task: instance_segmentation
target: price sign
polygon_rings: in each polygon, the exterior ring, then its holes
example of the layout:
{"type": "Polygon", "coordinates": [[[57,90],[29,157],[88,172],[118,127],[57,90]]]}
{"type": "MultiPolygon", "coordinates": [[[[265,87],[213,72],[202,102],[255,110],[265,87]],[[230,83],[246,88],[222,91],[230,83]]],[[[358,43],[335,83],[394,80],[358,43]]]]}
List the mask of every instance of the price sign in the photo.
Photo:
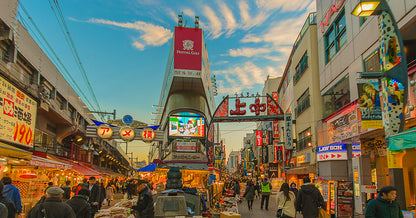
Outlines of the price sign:
{"type": "Polygon", "coordinates": [[[144,130],[143,128],[142,135],[142,140],[146,142],[149,142],[153,140],[155,136],[154,130],[150,128],[145,128],[144,130]]]}
{"type": "Polygon", "coordinates": [[[113,131],[109,125],[101,125],[99,126],[98,126],[97,130],[97,134],[100,138],[104,139],[108,139],[112,137],[113,133],[113,131]]]}
{"type": "Polygon", "coordinates": [[[120,130],[120,135],[121,139],[127,142],[129,142],[133,140],[135,136],[135,134],[134,130],[130,127],[126,126],[127,127],[122,127],[120,130]]]}
{"type": "Polygon", "coordinates": [[[32,143],[33,139],[33,132],[30,126],[26,125],[23,123],[19,124],[17,121],[14,130],[14,138],[13,136],[14,141],[18,141],[19,143],[28,145],[32,143]]]}

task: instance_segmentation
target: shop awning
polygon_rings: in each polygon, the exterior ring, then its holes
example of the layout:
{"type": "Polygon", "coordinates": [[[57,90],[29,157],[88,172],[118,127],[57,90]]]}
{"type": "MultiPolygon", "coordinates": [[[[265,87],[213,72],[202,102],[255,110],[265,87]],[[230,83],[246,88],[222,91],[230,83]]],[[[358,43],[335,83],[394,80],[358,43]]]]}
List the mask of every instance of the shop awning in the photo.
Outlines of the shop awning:
{"type": "Polygon", "coordinates": [[[294,168],[287,170],[286,174],[299,174],[297,175],[303,174],[316,173],[316,167],[313,165],[309,166],[306,166],[294,168]]]}
{"type": "Polygon", "coordinates": [[[30,160],[32,155],[32,152],[26,151],[15,147],[7,144],[3,143],[0,142],[0,154],[5,156],[19,158],[30,160]]]}
{"type": "Polygon", "coordinates": [[[155,171],[155,170],[157,166],[157,165],[156,163],[152,163],[144,167],[137,170],[139,172],[151,172],[155,171]]]}
{"type": "Polygon", "coordinates": [[[416,148],[416,128],[414,128],[397,134],[389,138],[389,150],[392,151],[396,151],[413,148],[416,148]]]}
{"type": "Polygon", "coordinates": [[[85,176],[100,176],[100,173],[87,167],[77,164],[74,164],[73,167],[74,170],[84,175],[85,176]]]}
{"type": "Polygon", "coordinates": [[[30,161],[30,165],[35,166],[51,168],[64,169],[72,169],[72,165],[70,164],[63,163],[61,162],[48,159],[36,156],[32,156],[31,160],[30,161]]]}

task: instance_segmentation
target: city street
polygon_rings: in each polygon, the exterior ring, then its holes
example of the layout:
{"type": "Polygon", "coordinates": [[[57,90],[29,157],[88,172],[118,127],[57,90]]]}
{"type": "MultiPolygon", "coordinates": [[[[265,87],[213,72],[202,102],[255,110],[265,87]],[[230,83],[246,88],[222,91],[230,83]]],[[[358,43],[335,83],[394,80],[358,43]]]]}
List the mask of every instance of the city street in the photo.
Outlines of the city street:
{"type": "MultiPolygon", "coordinates": [[[[276,195],[272,195],[270,198],[269,203],[269,210],[265,210],[265,209],[261,210],[260,207],[261,199],[255,199],[253,203],[253,210],[249,211],[248,209],[247,202],[245,199],[238,205],[239,213],[240,213],[242,218],[254,218],[258,217],[267,218],[272,218],[276,217],[277,206],[276,205],[276,195]]],[[[304,217],[300,214],[296,214],[296,218],[300,218],[304,217]]]]}

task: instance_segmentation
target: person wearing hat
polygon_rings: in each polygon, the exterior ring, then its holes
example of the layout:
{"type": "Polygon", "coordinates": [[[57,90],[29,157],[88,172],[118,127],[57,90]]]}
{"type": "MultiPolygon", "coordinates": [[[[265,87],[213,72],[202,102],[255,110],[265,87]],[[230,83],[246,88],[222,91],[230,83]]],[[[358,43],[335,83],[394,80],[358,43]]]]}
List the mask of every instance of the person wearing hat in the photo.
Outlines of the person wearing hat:
{"type": "Polygon", "coordinates": [[[137,212],[138,217],[154,218],[154,210],[152,193],[148,187],[147,182],[144,180],[138,180],[137,185],[138,194],[139,194],[138,200],[136,205],[131,208],[137,212]]]}
{"type": "Polygon", "coordinates": [[[61,188],[52,186],[48,188],[46,192],[47,196],[44,202],[38,204],[29,211],[27,218],[45,218],[43,217],[52,218],[56,217],[63,218],[77,218],[72,208],[67,204],[62,202],[62,199],[64,192],[61,188]]]}

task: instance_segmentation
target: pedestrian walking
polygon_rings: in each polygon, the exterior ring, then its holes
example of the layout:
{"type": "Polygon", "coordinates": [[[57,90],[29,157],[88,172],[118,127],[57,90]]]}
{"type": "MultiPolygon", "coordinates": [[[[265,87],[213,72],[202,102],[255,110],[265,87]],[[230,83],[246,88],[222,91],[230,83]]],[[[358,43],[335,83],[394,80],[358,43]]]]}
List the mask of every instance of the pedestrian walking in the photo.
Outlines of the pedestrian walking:
{"type": "Polygon", "coordinates": [[[8,208],[2,203],[0,203],[0,218],[8,218],[8,208]]]}
{"type": "Polygon", "coordinates": [[[64,190],[58,187],[49,187],[47,190],[47,196],[45,202],[37,204],[37,205],[30,210],[27,216],[27,218],[53,218],[57,217],[62,218],[76,218],[76,216],[72,208],[67,204],[62,202],[62,198],[63,196],[64,190]]]}
{"type": "Polygon", "coordinates": [[[324,201],[321,193],[320,192],[311,181],[308,176],[303,178],[304,183],[301,187],[301,188],[298,192],[297,198],[296,201],[296,211],[301,211],[301,214],[302,212],[304,218],[314,218],[318,217],[319,212],[318,208],[320,207],[324,209],[325,209],[324,201]]]}
{"type": "Polygon", "coordinates": [[[20,192],[18,188],[16,186],[12,185],[12,181],[10,177],[3,177],[1,181],[4,185],[3,196],[11,200],[15,206],[16,210],[17,215],[18,214],[22,213],[22,205],[20,192]]]}
{"type": "Polygon", "coordinates": [[[127,185],[127,199],[131,199],[133,198],[134,190],[134,185],[132,180],[130,180],[127,185]]]}
{"type": "Polygon", "coordinates": [[[397,195],[397,190],[395,187],[391,186],[388,186],[381,188],[379,194],[376,199],[370,200],[367,205],[367,207],[365,213],[365,217],[368,218],[403,218],[403,214],[399,204],[396,199],[397,195]]]}
{"type": "Polygon", "coordinates": [[[260,199],[260,192],[261,194],[260,186],[258,181],[256,181],[254,187],[256,194],[255,193],[256,200],[257,198],[260,199]]]}
{"type": "Polygon", "coordinates": [[[295,183],[291,183],[290,187],[292,188],[290,188],[291,190],[295,195],[296,197],[298,193],[298,188],[297,190],[296,185],[295,183]]]}
{"type": "Polygon", "coordinates": [[[244,194],[244,198],[245,197],[247,201],[249,211],[250,210],[252,210],[252,207],[255,194],[255,190],[254,185],[252,181],[248,181],[247,184],[246,190],[244,194]]]}
{"type": "Polygon", "coordinates": [[[62,186],[61,189],[64,190],[63,199],[65,201],[70,199],[71,195],[71,186],[70,188],[71,181],[67,181],[66,180],[65,185],[62,186]]]}
{"type": "Polygon", "coordinates": [[[138,180],[137,186],[139,197],[136,205],[131,208],[136,211],[137,211],[137,215],[136,218],[144,218],[142,217],[150,218],[154,218],[154,210],[152,193],[151,192],[147,185],[145,180],[138,180]]]}
{"type": "Polygon", "coordinates": [[[267,211],[268,210],[269,200],[270,195],[272,187],[270,182],[268,182],[266,178],[264,178],[262,183],[261,184],[261,196],[262,194],[261,203],[261,209],[263,209],[263,205],[267,211]]]}
{"type": "MultiPolygon", "coordinates": [[[[3,217],[6,218],[15,218],[16,210],[14,203],[8,198],[7,199],[4,195],[3,197],[4,185],[1,181],[0,183],[0,203],[3,204],[6,208],[6,216],[3,217]]],[[[3,214],[0,209],[0,218],[3,218],[2,215],[3,214]]]]}
{"type": "Polygon", "coordinates": [[[278,211],[277,213],[281,215],[277,217],[286,218],[294,218],[296,214],[295,204],[296,198],[294,192],[290,190],[289,185],[288,183],[283,183],[279,192],[277,195],[276,200],[278,211]],[[280,214],[279,212],[280,209],[280,214]]]}
{"type": "Polygon", "coordinates": [[[66,202],[73,210],[76,216],[76,218],[92,218],[92,211],[90,203],[89,204],[88,199],[90,195],[90,191],[87,189],[82,188],[84,189],[79,190],[78,195],[76,195],[66,202]]]}
{"type": "Polygon", "coordinates": [[[113,186],[109,184],[106,188],[106,198],[107,204],[109,207],[112,199],[113,199],[114,193],[115,191],[113,186]]]}
{"type": "Polygon", "coordinates": [[[99,201],[98,210],[100,210],[104,201],[106,198],[106,188],[105,190],[103,182],[100,182],[99,185],[100,194],[99,201]]]}
{"type": "Polygon", "coordinates": [[[240,194],[240,187],[239,180],[235,180],[234,188],[234,192],[235,196],[238,196],[239,198],[240,194]]]}
{"type": "Polygon", "coordinates": [[[88,188],[90,191],[89,203],[91,204],[92,210],[92,215],[93,215],[99,210],[100,192],[100,188],[98,184],[96,182],[96,178],[94,177],[90,177],[88,181],[88,188]]]}
{"type": "Polygon", "coordinates": [[[82,183],[80,183],[77,187],[75,194],[78,194],[78,191],[83,188],[89,189],[89,185],[88,180],[87,178],[84,178],[82,183]]]}

